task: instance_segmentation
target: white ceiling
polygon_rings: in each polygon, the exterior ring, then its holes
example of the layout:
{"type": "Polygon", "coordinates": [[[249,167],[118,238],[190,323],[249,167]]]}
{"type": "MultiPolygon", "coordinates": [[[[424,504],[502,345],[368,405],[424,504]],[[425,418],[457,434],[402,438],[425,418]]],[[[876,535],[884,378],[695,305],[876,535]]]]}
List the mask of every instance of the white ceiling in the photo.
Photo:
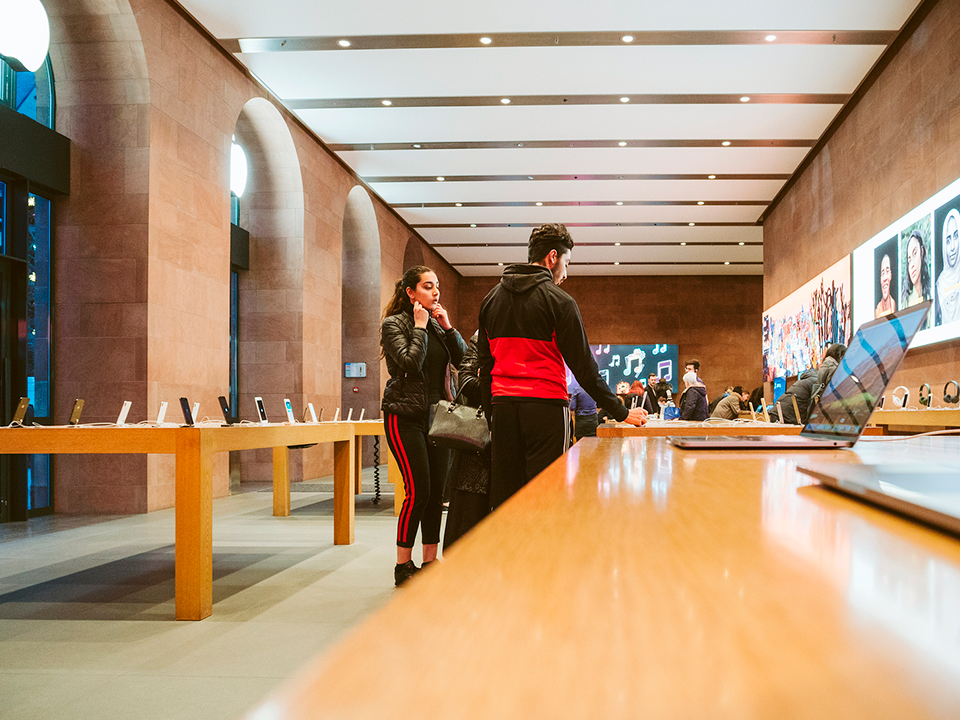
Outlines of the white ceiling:
{"type": "Polygon", "coordinates": [[[919,5],[918,0],[767,0],[662,2],[555,0],[495,0],[463,6],[432,0],[401,3],[372,0],[320,5],[313,0],[179,0],[188,10],[463,275],[497,275],[500,263],[523,262],[530,227],[547,222],[567,222],[576,241],[573,273],[613,275],[762,274],[762,231],[758,219],[919,5]]]}

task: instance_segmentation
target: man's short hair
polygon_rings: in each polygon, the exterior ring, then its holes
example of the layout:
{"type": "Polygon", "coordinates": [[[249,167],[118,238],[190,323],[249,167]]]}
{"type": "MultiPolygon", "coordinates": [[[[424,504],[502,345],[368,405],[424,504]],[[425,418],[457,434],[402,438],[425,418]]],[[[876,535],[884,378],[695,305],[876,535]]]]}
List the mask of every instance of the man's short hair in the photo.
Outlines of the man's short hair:
{"type": "Polygon", "coordinates": [[[699,373],[700,368],[700,364],[699,360],[695,359],[691,359],[685,362],[685,366],[689,365],[693,366],[694,370],[699,373]]]}
{"type": "Polygon", "coordinates": [[[531,233],[528,243],[528,263],[534,263],[542,261],[552,250],[556,250],[559,256],[571,250],[574,246],[573,238],[563,224],[545,224],[534,229],[531,233]]]}

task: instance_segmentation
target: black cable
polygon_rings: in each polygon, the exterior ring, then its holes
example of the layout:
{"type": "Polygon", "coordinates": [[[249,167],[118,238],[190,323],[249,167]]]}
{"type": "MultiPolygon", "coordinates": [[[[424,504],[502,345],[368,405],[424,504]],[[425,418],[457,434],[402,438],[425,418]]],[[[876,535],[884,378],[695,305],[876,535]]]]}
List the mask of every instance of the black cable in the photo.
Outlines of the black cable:
{"type": "Polygon", "coordinates": [[[374,436],[374,445],[373,449],[374,457],[373,476],[374,474],[375,494],[373,500],[375,506],[379,505],[380,499],[380,478],[379,474],[380,454],[379,436],[374,436]]]}

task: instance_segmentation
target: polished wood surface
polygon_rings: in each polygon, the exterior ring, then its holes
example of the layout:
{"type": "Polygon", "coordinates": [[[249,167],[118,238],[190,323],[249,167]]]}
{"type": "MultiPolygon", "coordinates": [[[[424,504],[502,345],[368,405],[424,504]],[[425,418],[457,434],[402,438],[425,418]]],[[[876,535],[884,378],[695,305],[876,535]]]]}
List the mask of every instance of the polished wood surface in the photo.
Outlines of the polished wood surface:
{"type": "Polygon", "coordinates": [[[739,422],[705,423],[674,420],[675,421],[652,421],[641,427],[624,424],[603,423],[597,427],[597,437],[660,437],[685,435],[692,436],[786,435],[799,435],[802,425],[790,425],[761,422],[739,422]]]}
{"type": "Polygon", "coordinates": [[[351,544],[354,540],[354,457],[355,435],[352,423],[326,423],[174,427],[125,426],[95,427],[54,427],[0,428],[0,452],[13,454],[142,453],[175,454],[175,590],[177,619],[200,620],[212,614],[212,545],[213,455],[218,452],[273,447],[274,469],[273,488],[274,516],[290,515],[289,446],[323,442],[334,442],[334,544],[351,544]]]}
{"type": "Polygon", "coordinates": [[[940,428],[960,428],[960,409],[952,408],[908,409],[876,410],[871,417],[870,422],[875,425],[887,427],[901,427],[918,432],[940,428]]]}
{"type": "Polygon", "coordinates": [[[583,440],[458,543],[441,564],[419,574],[389,604],[250,715],[251,719],[364,718],[760,718],[960,718],[960,541],[817,486],[795,468],[804,462],[903,462],[960,457],[960,439],[860,442],[855,450],[761,453],[675,451],[662,437],[583,440]],[[371,667],[392,669],[371,681],[371,667]]]}

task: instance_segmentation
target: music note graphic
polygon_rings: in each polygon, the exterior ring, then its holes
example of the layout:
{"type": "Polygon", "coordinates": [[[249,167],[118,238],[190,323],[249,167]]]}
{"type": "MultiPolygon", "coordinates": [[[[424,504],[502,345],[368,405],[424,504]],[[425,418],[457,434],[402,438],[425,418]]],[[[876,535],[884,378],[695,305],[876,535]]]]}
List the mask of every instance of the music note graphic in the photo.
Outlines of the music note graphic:
{"type": "Polygon", "coordinates": [[[652,354],[656,355],[660,353],[660,347],[659,345],[655,345],[652,351],[652,354]]]}
{"type": "Polygon", "coordinates": [[[631,367],[634,360],[638,361],[636,372],[637,376],[642,371],[643,363],[645,356],[645,352],[638,348],[635,348],[626,358],[627,364],[623,374],[627,375],[631,374],[631,367]]]}
{"type": "Polygon", "coordinates": [[[659,362],[657,366],[657,375],[667,381],[672,381],[672,362],[668,360],[659,362]]]}
{"type": "Polygon", "coordinates": [[[619,367],[621,358],[619,355],[614,355],[611,359],[611,361],[609,365],[609,367],[619,367]]]}

